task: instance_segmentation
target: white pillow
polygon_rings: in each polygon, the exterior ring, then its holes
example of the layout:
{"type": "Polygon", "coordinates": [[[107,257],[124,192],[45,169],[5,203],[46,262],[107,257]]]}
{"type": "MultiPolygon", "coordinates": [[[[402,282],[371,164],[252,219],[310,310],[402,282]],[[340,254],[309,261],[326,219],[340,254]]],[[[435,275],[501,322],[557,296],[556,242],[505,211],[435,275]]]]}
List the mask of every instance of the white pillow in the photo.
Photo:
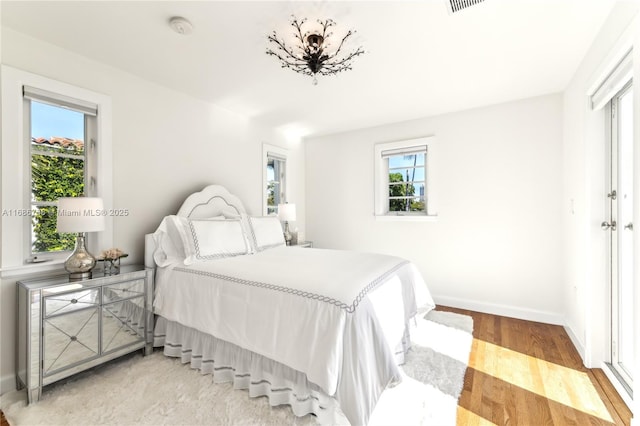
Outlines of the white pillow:
{"type": "Polygon", "coordinates": [[[183,230],[187,224],[187,218],[172,215],[165,217],[153,235],[153,237],[156,247],[153,256],[155,262],[158,266],[163,267],[176,262],[183,262],[186,256],[182,239],[183,230]]]}
{"type": "Polygon", "coordinates": [[[225,219],[231,219],[240,220],[243,231],[249,242],[250,250],[251,255],[257,251],[257,249],[255,246],[254,238],[252,237],[251,226],[249,222],[249,218],[246,213],[238,213],[234,210],[228,209],[222,212],[225,219]]]}
{"type": "Polygon", "coordinates": [[[250,217],[249,221],[251,229],[251,233],[254,244],[257,251],[263,251],[263,250],[279,246],[286,245],[281,225],[279,219],[275,216],[267,216],[263,217],[250,217]]]}
{"type": "Polygon", "coordinates": [[[229,220],[187,219],[188,226],[182,234],[182,240],[184,245],[185,255],[184,264],[189,265],[195,262],[221,258],[248,254],[250,251],[249,245],[239,220],[229,220]]]}
{"type": "MultiPolygon", "coordinates": [[[[153,235],[154,242],[156,247],[153,256],[155,262],[158,266],[163,267],[173,263],[183,263],[187,256],[184,241],[189,231],[189,218],[181,216],[171,215],[165,217],[153,235]]],[[[202,220],[225,220],[225,216],[216,216],[202,220]]]]}

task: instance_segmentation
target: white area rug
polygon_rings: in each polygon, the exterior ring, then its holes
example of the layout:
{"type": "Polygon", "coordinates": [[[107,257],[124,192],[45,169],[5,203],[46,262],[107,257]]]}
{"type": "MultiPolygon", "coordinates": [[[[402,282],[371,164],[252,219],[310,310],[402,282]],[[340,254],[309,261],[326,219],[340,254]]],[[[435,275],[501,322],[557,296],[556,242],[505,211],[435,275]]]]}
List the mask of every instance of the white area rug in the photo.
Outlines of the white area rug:
{"type": "MultiPolygon", "coordinates": [[[[183,364],[177,359],[165,357],[160,350],[147,357],[136,354],[77,375],[69,380],[48,386],[37,404],[26,406],[26,392],[18,391],[1,396],[0,404],[11,426],[34,425],[213,425],[279,425],[316,424],[316,418],[310,415],[300,418],[294,416],[288,406],[271,407],[266,397],[249,398],[246,390],[233,390],[230,383],[214,384],[210,375],[203,375],[183,364]]],[[[401,384],[384,392],[371,418],[370,424],[377,425],[401,424],[406,425],[455,425],[457,405],[471,348],[473,323],[470,317],[444,312],[433,311],[420,321],[412,336],[413,346],[403,367],[406,376],[401,384]]]]}

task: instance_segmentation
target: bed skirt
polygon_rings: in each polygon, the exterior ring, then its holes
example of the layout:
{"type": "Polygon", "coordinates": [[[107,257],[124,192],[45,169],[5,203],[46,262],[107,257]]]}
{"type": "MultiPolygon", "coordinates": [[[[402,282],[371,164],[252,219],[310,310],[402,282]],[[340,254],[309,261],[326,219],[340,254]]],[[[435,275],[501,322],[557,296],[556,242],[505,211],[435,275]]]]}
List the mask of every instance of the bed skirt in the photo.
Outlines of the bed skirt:
{"type": "Polygon", "coordinates": [[[232,382],[234,389],[248,389],[250,397],[266,396],[271,406],[290,405],[294,414],[300,417],[313,413],[320,424],[348,424],[348,421],[340,409],[337,401],[328,395],[315,384],[308,381],[305,374],[265,357],[210,335],[168,320],[162,317],[157,317],[154,333],[154,346],[164,346],[164,355],[181,359],[182,363],[189,363],[191,368],[200,370],[201,374],[212,374],[214,383],[232,382]]]}

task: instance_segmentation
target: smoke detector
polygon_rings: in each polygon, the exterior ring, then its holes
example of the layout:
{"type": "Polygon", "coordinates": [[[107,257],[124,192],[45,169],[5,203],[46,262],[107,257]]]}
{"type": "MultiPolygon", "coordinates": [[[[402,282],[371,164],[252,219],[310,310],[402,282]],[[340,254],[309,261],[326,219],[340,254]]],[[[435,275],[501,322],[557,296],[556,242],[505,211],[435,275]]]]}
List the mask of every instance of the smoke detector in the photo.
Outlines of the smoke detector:
{"type": "Polygon", "coordinates": [[[169,21],[169,26],[177,33],[183,35],[188,35],[192,33],[193,29],[193,25],[186,19],[182,17],[172,17],[169,21]]]}

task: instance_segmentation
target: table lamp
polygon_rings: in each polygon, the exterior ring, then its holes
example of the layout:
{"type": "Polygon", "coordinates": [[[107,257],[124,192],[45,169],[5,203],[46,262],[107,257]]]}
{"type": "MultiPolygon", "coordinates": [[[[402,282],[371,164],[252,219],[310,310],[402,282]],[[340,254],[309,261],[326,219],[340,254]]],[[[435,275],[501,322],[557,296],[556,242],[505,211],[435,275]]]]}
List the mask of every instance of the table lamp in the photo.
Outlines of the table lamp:
{"type": "Polygon", "coordinates": [[[90,232],[102,231],[105,227],[105,220],[102,214],[103,210],[103,199],[94,197],[64,197],[58,199],[57,222],[57,231],[60,233],[77,233],[75,248],[71,255],[67,259],[64,264],[65,269],[69,274],[69,281],[77,281],[91,278],[92,275],[91,270],[96,266],[96,261],[94,257],[87,249],[85,243],[85,233],[90,232]]]}
{"type": "Polygon", "coordinates": [[[289,221],[296,221],[296,209],[295,204],[290,204],[278,204],[278,216],[280,220],[285,222],[284,237],[287,245],[291,245],[292,236],[289,229],[289,221]]]}

